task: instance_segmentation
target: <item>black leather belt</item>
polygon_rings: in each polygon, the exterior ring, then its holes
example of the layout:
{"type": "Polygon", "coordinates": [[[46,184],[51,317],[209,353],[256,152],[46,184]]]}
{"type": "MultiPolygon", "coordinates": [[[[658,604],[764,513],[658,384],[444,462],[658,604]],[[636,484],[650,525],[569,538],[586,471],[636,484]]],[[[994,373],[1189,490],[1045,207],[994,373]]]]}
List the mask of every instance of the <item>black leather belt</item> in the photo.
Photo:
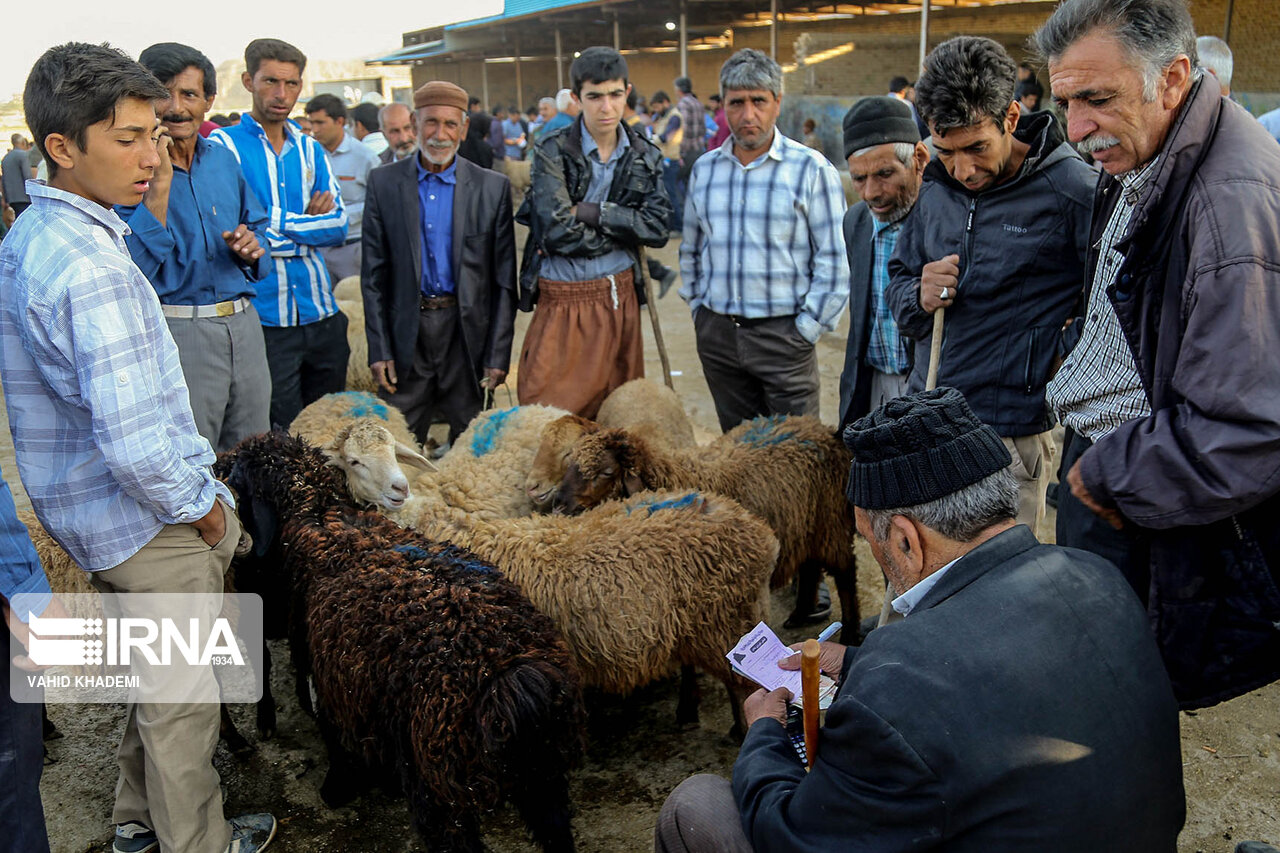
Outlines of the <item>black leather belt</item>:
{"type": "MultiPolygon", "coordinates": [[[[737,328],[752,328],[774,320],[785,319],[781,317],[771,317],[749,318],[738,315],[727,314],[723,315],[732,322],[737,328]]],[[[790,319],[794,320],[795,315],[790,315],[790,319]]]]}
{"type": "Polygon", "coordinates": [[[457,305],[457,297],[451,294],[443,294],[445,295],[431,296],[420,295],[420,310],[425,311],[439,310],[453,307],[457,305]]]}

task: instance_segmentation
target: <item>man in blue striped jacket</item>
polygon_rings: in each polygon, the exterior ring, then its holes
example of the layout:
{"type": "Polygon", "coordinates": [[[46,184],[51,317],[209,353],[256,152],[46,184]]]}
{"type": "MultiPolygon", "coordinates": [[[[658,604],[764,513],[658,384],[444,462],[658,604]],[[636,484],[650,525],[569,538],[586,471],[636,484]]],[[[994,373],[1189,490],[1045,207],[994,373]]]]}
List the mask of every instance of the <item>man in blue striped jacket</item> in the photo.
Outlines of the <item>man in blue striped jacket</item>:
{"type": "Polygon", "coordinates": [[[300,93],[307,58],[296,47],[277,39],[256,39],[247,46],[242,83],[252,96],[253,108],[237,125],[217,130],[209,137],[234,151],[250,187],[269,214],[267,235],[271,261],[252,301],[262,321],[272,384],[270,419],[273,424],[288,425],[303,407],[323,395],[344,389],[349,349],[346,338],[347,319],[338,309],[332,283],[319,248],[343,245],[348,222],[337,182],[321,145],[288,119],[300,93]]]}

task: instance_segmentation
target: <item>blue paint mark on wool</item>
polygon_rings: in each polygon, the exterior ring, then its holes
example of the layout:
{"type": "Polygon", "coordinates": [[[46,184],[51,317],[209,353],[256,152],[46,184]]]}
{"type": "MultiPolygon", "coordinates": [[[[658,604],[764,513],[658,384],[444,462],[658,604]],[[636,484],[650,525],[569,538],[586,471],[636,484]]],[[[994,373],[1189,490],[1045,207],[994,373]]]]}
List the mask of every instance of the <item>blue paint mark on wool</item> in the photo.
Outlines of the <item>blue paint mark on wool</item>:
{"type": "Polygon", "coordinates": [[[692,507],[700,507],[705,499],[697,492],[691,492],[681,497],[658,501],[650,499],[639,502],[627,508],[628,516],[638,509],[646,509],[649,516],[661,510],[675,510],[692,507]]]}
{"type": "Polygon", "coordinates": [[[464,550],[452,545],[447,546],[434,555],[422,547],[414,545],[402,545],[392,548],[396,552],[401,553],[411,558],[420,560],[439,559],[447,560],[453,567],[463,570],[483,574],[491,574],[495,570],[492,566],[476,560],[474,555],[464,550]]]}
{"type": "Polygon", "coordinates": [[[476,427],[472,440],[471,449],[474,456],[481,457],[494,449],[494,445],[504,430],[510,417],[517,411],[519,407],[497,411],[476,427]]]}
{"type": "Polygon", "coordinates": [[[739,435],[738,442],[756,448],[778,445],[794,437],[795,431],[780,431],[779,428],[785,416],[760,417],[752,420],[748,429],[739,435]]]}
{"type": "Polygon", "coordinates": [[[409,545],[396,546],[393,550],[416,559],[429,559],[432,555],[427,551],[419,546],[409,545]]]}
{"type": "Polygon", "coordinates": [[[386,405],[373,394],[368,392],[354,391],[338,392],[336,396],[342,397],[350,406],[345,417],[359,418],[364,417],[375,417],[384,421],[389,421],[389,411],[386,405]]]}

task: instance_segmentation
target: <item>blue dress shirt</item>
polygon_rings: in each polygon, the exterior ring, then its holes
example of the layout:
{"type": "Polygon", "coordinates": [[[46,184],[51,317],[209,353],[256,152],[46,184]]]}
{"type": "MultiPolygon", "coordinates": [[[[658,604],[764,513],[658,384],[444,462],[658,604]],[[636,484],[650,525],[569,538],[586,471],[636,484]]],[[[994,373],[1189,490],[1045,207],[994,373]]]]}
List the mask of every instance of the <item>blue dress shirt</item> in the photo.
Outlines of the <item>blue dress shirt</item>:
{"type": "Polygon", "coordinates": [[[28,621],[28,613],[35,612],[38,616],[47,607],[51,596],[51,590],[36,552],[26,529],[18,519],[12,494],[6,482],[0,476],[0,597],[12,604],[17,595],[33,595],[37,598],[25,600],[26,606],[15,609],[15,615],[24,623],[28,621]]]}
{"type": "Polygon", "coordinates": [[[452,266],[453,208],[457,161],[456,157],[442,172],[428,172],[419,159],[417,163],[422,249],[422,269],[421,292],[428,297],[455,293],[455,283],[452,266]]]}
{"type": "Polygon", "coordinates": [[[155,289],[162,305],[205,305],[257,295],[253,283],[266,274],[271,260],[266,252],[258,261],[246,263],[234,255],[221,236],[224,231],[234,232],[241,223],[253,231],[263,249],[267,248],[267,213],[248,186],[235,156],[227,149],[198,136],[190,172],[174,165],[165,226],[161,224],[145,205],[115,207],[117,213],[131,228],[125,238],[131,257],[155,289]]]}

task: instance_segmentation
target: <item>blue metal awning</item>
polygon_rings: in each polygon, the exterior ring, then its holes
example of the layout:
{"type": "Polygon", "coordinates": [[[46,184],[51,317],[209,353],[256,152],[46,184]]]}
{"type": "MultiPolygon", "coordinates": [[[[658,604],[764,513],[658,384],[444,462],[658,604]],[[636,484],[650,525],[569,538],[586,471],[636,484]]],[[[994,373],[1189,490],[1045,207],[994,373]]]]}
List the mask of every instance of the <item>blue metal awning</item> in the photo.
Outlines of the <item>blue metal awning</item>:
{"type": "Polygon", "coordinates": [[[445,47],[444,39],[403,47],[385,56],[369,60],[365,64],[405,64],[441,55],[449,52],[445,47]]]}

